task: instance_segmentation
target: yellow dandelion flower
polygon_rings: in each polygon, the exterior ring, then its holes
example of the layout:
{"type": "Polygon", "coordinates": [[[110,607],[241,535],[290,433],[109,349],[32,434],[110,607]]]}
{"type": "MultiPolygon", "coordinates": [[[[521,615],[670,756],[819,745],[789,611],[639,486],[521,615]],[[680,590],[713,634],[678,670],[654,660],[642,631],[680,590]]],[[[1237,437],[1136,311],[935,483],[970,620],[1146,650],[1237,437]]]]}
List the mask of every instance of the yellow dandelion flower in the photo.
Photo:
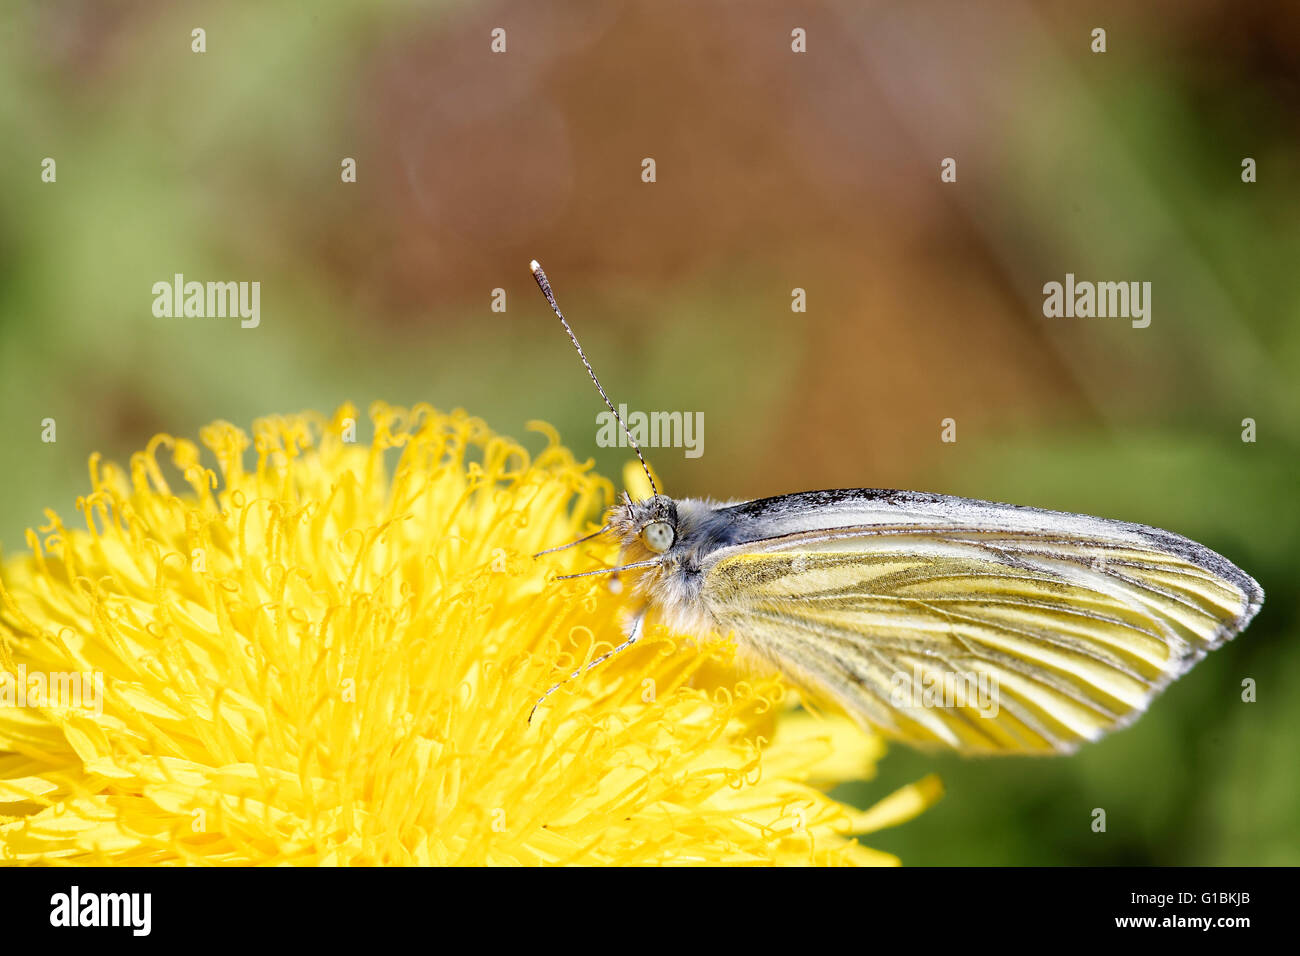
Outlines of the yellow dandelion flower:
{"type": "Polygon", "coordinates": [[[541,690],[621,639],[620,599],[599,583],[553,580],[585,559],[571,551],[534,561],[532,553],[578,536],[613,497],[612,484],[577,462],[545,425],[549,444],[536,458],[466,414],[373,407],[374,438],[369,446],[354,441],[356,410],[259,420],[249,436],[223,421],[200,432],[215,468],[192,441],[159,435],[123,469],[91,457],[91,493],[78,501],[86,528],[69,529],[53,511],[26,553],[5,563],[0,589],[0,745],[0,857],[9,862],[97,864],[402,864],[897,863],[853,837],[912,817],[939,795],[933,778],[902,789],[863,813],[829,798],[829,784],[870,776],[884,746],[843,722],[789,710],[779,678],[747,678],[733,667],[734,642],[697,642],[651,628],[641,643],[555,693],[531,726],[525,718],[541,690]]]}

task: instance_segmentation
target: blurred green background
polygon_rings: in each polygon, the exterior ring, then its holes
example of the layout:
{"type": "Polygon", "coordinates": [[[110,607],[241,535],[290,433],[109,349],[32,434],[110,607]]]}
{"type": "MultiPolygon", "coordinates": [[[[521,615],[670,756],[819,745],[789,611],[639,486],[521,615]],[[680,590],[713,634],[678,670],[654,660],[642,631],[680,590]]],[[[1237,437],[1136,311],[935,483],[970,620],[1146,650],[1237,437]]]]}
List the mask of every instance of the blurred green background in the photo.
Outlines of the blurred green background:
{"type": "Polygon", "coordinates": [[[1300,644],[1297,638],[1300,414],[1300,17],[1294,4],[1242,5],[1223,0],[1123,3],[379,3],[10,3],[0,8],[0,440],[4,460],[0,547],[12,555],[49,505],[72,520],[92,450],[122,459],[159,431],[192,435],[204,422],[380,399],[464,407],[519,438],[532,417],[553,421],[573,448],[616,477],[628,452],[595,447],[598,399],[528,275],[527,260],[538,257],[609,391],[631,408],[704,412],[704,456],[650,450],[670,494],[736,498],[844,485],[917,488],[1139,521],[1184,533],[1227,555],[1262,582],[1268,598],[1256,624],[1174,686],[1136,726],[1061,761],[970,761],[893,751],[875,780],[843,788],[860,805],[932,769],[943,775],[949,795],[915,822],[871,838],[910,864],[1300,864],[1300,644]],[[241,330],[236,319],[155,319],[151,286],[180,272],[192,279],[261,281],[261,327],[241,330]],[[1070,272],[1082,279],[1152,282],[1152,325],[1134,330],[1125,320],[1044,318],[1042,286],[1070,272]],[[358,182],[340,182],[342,158],[357,159],[358,182]],[[1090,52],[1092,28],[1107,29],[1107,53],[1090,52]],[[940,183],[942,158],[957,159],[957,182],[940,183]],[[792,28],[806,29],[808,53],[791,53],[792,28]],[[1241,182],[1242,158],[1257,160],[1258,183],[1241,182]],[[1108,811],[1107,833],[1090,831],[1093,807],[1108,811]],[[940,442],[942,419],[957,421],[957,443],[940,442]],[[506,53],[490,52],[492,28],[506,29],[506,53]],[[793,288],[807,290],[807,313],[790,311],[793,288]],[[57,160],[57,183],[41,182],[43,158],[57,160]],[[641,182],[642,158],[656,159],[657,182],[641,182]],[[44,418],[57,420],[57,443],[40,441],[44,418]],[[1240,701],[1246,677],[1258,682],[1258,703],[1240,701]],[[190,52],[193,28],[206,30],[207,52],[190,52]],[[1258,441],[1241,441],[1242,419],[1257,422],[1258,441]],[[495,288],[506,290],[507,311],[491,311],[495,288]]]}

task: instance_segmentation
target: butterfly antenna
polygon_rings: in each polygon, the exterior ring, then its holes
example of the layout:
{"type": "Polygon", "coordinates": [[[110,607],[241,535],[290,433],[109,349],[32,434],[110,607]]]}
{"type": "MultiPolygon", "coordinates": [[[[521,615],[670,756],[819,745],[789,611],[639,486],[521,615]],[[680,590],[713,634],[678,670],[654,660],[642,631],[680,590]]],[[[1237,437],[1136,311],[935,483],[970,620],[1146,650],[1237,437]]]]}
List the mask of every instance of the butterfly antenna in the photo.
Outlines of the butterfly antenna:
{"type": "Polygon", "coordinates": [[[575,334],[559,308],[544,270],[536,260],[531,260],[530,267],[532,274],[551,307],[563,326],[604,402],[617,419],[636,454],[652,489],[652,494],[657,496],[658,492],[653,478],[643,455],[624,420],[610,400],[600,383],[575,334]]]}

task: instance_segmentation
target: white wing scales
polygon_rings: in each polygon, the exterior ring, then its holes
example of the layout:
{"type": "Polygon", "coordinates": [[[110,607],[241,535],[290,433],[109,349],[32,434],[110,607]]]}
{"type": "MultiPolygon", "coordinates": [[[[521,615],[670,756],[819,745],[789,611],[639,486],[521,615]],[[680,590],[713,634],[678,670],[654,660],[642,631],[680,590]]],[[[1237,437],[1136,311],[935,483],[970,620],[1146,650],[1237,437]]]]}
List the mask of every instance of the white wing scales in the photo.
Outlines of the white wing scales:
{"type": "Polygon", "coordinates": [[[700,604],[721,632],[734,631],[742,647],[768,661],[811,690],[836,702],[861,723],[918,746],[943,746],[968,753],[1064,753],[1138,717],[1155,695],[1212,649],[1239,632],[1262,605],[1262,592],[1253,580],[1217,554],[1179,536],[1143,526],[1026,508],[911,493],[837,492],[790,496],[712,511],[733,530],[731,543],[702,553],[700,604]],[[844,496],[834,503],[818,496],[844,496]]]}

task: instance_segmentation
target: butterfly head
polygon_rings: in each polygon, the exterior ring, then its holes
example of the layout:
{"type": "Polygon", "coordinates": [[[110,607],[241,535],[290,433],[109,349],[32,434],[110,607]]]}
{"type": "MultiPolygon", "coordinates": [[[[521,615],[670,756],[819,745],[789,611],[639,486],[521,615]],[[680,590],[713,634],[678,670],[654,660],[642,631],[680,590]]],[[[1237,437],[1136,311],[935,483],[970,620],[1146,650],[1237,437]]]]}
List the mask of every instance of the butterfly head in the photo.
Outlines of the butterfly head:
{"type": "Polygon", "coordinates": [[[636,556],[637,560],[663,554],[672,548],[677,539],[678,525],[677,504],[673,499],[663,495],[657,495],[639,502],[633,501],[625,492],[624,501],[611,509],[608,522],[610,530],[620,541],[625,555],[636,556]]]}

